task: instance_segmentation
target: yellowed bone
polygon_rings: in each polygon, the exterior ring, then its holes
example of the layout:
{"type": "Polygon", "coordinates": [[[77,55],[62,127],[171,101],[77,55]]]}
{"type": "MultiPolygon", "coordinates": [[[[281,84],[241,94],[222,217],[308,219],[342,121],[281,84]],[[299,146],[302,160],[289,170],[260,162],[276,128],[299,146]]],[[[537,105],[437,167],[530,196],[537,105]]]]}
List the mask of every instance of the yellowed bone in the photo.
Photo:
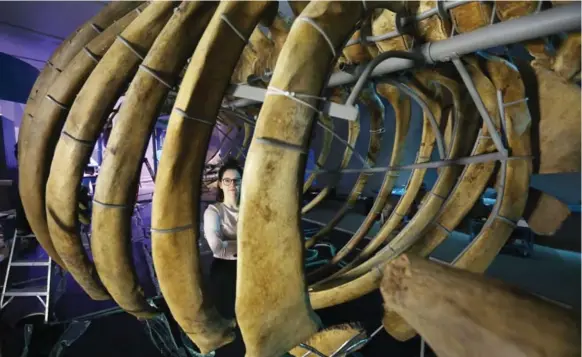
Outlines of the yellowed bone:
{"type": "MultiPolygon", "coordinates": [[[[305,343],[306,345],[314,348],[325,355],[330,356],[340,348],[343,344],[361,334],[362,334],[362,339],[358,338],[356,342],[366,338],[365,331],[362,327],[349,324],[334,326],[318,332],[309,338],[305,343]]],[[[289,351],[290,354],[296,357],[302,357],[309,351],[303,347],[298,346],[289,351]]],[[[354,352],[360,349],[361,347],[350,350],[350,352],[354,352]]],[[[336,355],[339,357],[347,355],[345,353],[336,355]]]]}
{"type": "Polygon", "coordinates": [[[526,356],[530,357],[555,356],[579,356],[581,352],[579,316],[558,306],[482,276],[428,261],[418,257],[402,255],[384,267],[381,291],[387,309],[395,311],[416,329],[438,356],[457,357],[526,356]]]}

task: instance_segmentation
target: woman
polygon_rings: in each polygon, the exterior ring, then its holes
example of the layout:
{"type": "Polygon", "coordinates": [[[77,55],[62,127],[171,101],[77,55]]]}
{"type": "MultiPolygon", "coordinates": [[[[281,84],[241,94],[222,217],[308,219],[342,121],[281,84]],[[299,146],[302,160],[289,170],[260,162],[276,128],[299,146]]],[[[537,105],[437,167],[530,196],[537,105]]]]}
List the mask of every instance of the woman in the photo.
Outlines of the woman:
{"type": "Polygon", "coordinates": [[[234,316],[234,308],[236,285],[236,264],[237,244],[236,237],[242,173],[242,169],[235,160],[228,160],[220,169],[218,175],[218,188],[217,203],[208,206],[204,214],[204,234],[214,257],[210,271],[210,283],[213,289],[216,306],[223,316],[229,318],[234,316]]]}

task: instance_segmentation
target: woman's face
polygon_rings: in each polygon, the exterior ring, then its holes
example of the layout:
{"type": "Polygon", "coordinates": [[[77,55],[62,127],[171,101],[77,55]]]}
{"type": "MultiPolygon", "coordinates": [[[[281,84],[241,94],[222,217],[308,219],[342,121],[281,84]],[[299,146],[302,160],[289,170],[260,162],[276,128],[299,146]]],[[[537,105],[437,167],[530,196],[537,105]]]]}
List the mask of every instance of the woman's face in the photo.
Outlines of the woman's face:
{"type": "Polygon", "coordinates": [[[224,172],[222,179],[220,183],[220,189],[222,189],[225,198],[228,197],[232,199],[238,199],[240,195],[241,181],[241,177],[238,171],[233,169],[229,169],[224,172]]]}

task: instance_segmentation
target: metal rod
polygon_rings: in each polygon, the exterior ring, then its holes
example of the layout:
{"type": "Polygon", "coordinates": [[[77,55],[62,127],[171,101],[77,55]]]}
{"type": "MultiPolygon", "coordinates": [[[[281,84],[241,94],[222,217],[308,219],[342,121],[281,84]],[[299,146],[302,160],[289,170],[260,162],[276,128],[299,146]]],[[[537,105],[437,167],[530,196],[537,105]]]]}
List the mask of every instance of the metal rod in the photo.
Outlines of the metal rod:
{"type": "MultiPolygon", "coordinates": [[[[580,29],[581,15],[581,3],[577,2],[567,5],[561,6],[512,20],[501,22],[444,40],[425,44],[419,48],[427,63],[448,62],[454,56],[460,56],[481,50],[525,41],[547,36],[561,32],[566,32],[580,29]]],[[[406,59],[393,58],[380,64],[372,73],[372,77],[375,77],[414,67],[414,62],[406,59]]],[[[334,87],[353,83],[357,81],[358,76],[343,72],[333,73],[327,84],[327,87],[334,87]]],[[[360,73],[364,65],[359,65],[355,73],[360,73]]]]}
{"type": "Polygon", "coordinates": [[[383,80],[383,81],[392,85],[400,89],[417,103],[423,110],[427,115],[435,135],[440,159],[444,160],[447,156],[443,137],[438,124],[434,115],[428,106],[429,105],[408,86],[393,80],[383,80]]]}
{"type": "Polygon", "coordinates": [[[154,128],[151,137],[152,141],[153,161],[153,167],[154,177],[156,173],[157,174],[158,165],[157,154],[158,149],[157,140],[157,130],[158,129],[154,128]]]}
{"type": "Polygon", "coordinates": [[[352,91],[347,99],[345,104],[350,106],[354,106],[355,102],[359,95],[365,83],[369,78],[373,70],[382,62],[388,59],[393,58],[404,58],[412,60],[416,60],[422,62],[423,58],[420,56],[411,52],[401,51],[387,51],[381,53],[377,56],[371,61],[366,64],[364,69],[353,88],[352,91]]]}
{"type": "Polygon", "coordinates": [[[420,169],[432,169],[456,165],[463,165],[495,161],[499,160],[500,161],[507,159],[531,159],[531,157],[514,157],[507,158],[504,154],[497,152],[491,153],[472,156],[455,159],[434,161],[430,162],[421,163],[398,166],[378,167],[366,169],[354,169],[332,170],[306,170],[306,173],[315,173],[319,174],[328,173],[332,174],[343,173],[360,173],[364,172],[375,173],[382,173],[388,171],[398,171],[420,169]]]}
{"type": "Polygon", "coordinates": [[[453,58],[452,61],[460,75],[464,83],[471,96],[476,107],[489,131],[489,134],[495,145],[498,152],[507,155],[507,150],[504,146],[498,131],[486,108],[468,72],[462,62],[459,58],[453,58]]]}
{"type": "MultiPolygon", "coordinates": [[[[562,32],[566,32],[580,29],[581,15],[581,5],[579,2],[554,8],[520,18],[494,24],[471,32],[458,35],[445,40],[425,44],[420,47],[420,53],[426,62],[430,64],[437,62],[447,62],[456,57],[498,46],[506,45],[521,42],[562,32]]],[[[391,58],[379,64],[371,73],[372,78],[407,69],[414,68],[415,62],[409,59],[391,58]]],[[[267,90],[246,86],[255,89],[251,99],[236,89],[242,86],[231,86],[228,92],[236,97],[243,98],[229,103],[225,108],[235,108],[247,106],[263,101],[267,90]]],[[[333,87],[355,83],[367,64],[363,64],[356,67],[353,73],[339,72],[332,74],[326,86],[333,87]]]]}

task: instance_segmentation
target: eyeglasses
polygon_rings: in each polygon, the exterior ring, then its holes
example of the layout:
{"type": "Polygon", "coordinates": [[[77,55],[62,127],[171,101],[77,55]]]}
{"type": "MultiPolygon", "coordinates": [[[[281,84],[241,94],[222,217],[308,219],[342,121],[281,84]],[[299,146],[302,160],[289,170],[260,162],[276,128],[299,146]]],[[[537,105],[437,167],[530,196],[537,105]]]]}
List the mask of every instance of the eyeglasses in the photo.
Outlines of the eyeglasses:
{"type": "Polygon", "coordinates": [[[241,179],[234,179],[228,178],[224,178],[223,177],[222,182],[225,186],[229,186],[234,183],[236,185],[240,185],[241,183],[241,179]]]}

